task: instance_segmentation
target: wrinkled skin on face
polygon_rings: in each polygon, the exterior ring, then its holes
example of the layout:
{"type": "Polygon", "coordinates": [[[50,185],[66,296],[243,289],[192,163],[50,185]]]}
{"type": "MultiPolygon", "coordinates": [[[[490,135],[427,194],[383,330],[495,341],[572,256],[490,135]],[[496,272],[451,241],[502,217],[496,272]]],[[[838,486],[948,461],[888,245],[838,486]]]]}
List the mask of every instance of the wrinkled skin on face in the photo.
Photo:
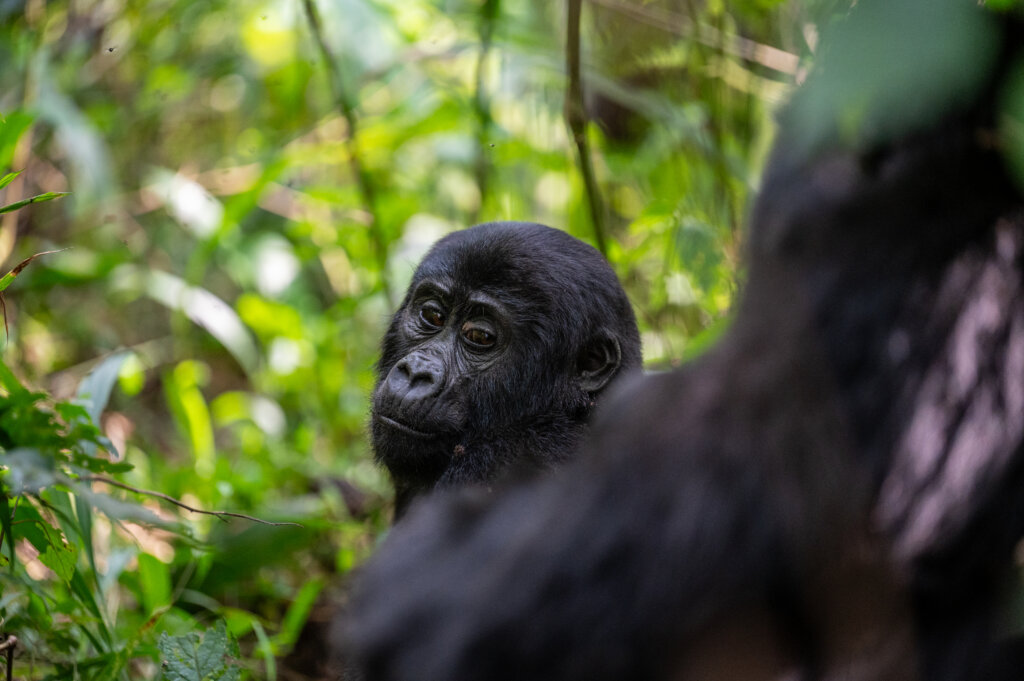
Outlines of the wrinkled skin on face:
{"type": "Polygon", "coordinates": [[[510,467],[545,468],[568,459],[578,442],[598,397],[615,377],[640,365],[640,341],[632,308],[612,270],[597,251],[563,232],[532,223],[489,223],[451,234],[437,243],[418,266],[408,291],[383,340],[373,401],[371,430],[376,459],[388,469],[396,488],[396,512],[399,516],[415,496],[439,486],[492,482],[510,467]]]}

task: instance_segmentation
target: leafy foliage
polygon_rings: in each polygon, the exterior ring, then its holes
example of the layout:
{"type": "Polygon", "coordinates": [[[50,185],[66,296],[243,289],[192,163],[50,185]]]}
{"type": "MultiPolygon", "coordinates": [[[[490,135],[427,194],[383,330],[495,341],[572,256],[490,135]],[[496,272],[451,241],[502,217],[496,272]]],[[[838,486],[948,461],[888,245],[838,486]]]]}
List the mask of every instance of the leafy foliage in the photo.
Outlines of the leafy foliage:
{"type": "MultiPolygon", "coordinates": [[[[2,555],[1,630],[18,636],[17,673],[81,679],[154,677],[163,660],[223,660],[232,635],[241,642],[240,667],[189,667],[189,672],[274,678],[326,588],[368,555],[388,523],[388,485],[369,457],[364,424],[379,336],[415,263],[437,236],[470,223],[495,219],[537,220],[595,240],[588,194],[565,119],[565,3],[480,0],[365,0],[272,2],[268,0],[16,0],[0,3],[0,258],[17,278],[2,281],[11,332],[2,350],[0,411],[2,555]],[[152,490],[198,510],[225,509],[302,527],[261,525],[191,512],[135,490],[152,490]],[[227,637],[197,631],[223,619],[227,637]],[[54,249],[22,271],[10,265],[54,249]]],[[[771,113],[811,62],[821,33],[844,16],[850,1],[713,0],[708,2],[601,0],[583,4],[580,71],[587,137],[612,262],[636,306],[649,368],[672,366],[704,350],[724,328],[737,286],[744,214],[772,136],[771,113]]],[[[959,41],[930,46],[928,30],[906,50],[944,60],[971,59],[959,41]]],[[[898,71],[877,87],[904,96],[898,71]]],[[[821,125],[842,124],[848,113],[831,111],[821,125]]]]}

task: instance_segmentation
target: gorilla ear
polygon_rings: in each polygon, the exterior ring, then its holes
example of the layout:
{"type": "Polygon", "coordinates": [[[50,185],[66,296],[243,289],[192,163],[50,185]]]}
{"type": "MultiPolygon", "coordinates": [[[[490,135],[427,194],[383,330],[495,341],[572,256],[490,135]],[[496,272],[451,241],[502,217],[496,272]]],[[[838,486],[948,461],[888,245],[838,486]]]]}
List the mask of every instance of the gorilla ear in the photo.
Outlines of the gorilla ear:
{"type": "Polygon", "coordinates": [[[621,363],[621,352],[618,340],[604,332],[601,332],[590,339],[583,349],[577,361],[577,374],[579,383],[583,390],[589,393],[595,393],[601,390],[616,373],[621,363]]]}

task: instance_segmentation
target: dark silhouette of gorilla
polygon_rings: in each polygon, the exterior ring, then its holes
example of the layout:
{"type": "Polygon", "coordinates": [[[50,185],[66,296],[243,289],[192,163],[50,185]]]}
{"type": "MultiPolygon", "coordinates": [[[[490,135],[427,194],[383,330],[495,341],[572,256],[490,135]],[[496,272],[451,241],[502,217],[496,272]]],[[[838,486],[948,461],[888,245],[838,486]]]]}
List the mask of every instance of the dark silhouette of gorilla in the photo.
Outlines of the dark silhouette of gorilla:
{"type": "Polygon", "coordinates": [[[457,495],[433,500],[394,532],[362,575],[347,633],[351,654],[366,681],[581,681],[707,679],[974,679],[1021,672],[996,657],[1000,609],[1014,545],[1024,534],[1024,199],[1004,169],[995,114],[1006,71],[1024,45],[1019,28],[986,25],[992,45],[1004,45],[990,74],[893,138],[843,145],[838,130],[822,144],[806,145],[798,123],[800,100],[782,118],[782,131],[751,220],[749,278],[733,325],[718,347],[679,372],[633,379],[603,405],[578,459],[549,477],[484,500],[457,495]]]}
{"type": "Polygon", "coordinates": [[[641,366],[640,340],[632,308],[613,270],[595,249],[559,230],[533,223],[495,222],[450,234],[433,246],[416,271],[403,302],[384,337],[373,404],[372,435],[376,459],[389,469],[396,491],[396,516],[401,516],[414,497],[437,487],[491,482],[511,467],[544,469],[567,460],[578,445],[596,401],[616,376],[641,366]]]}

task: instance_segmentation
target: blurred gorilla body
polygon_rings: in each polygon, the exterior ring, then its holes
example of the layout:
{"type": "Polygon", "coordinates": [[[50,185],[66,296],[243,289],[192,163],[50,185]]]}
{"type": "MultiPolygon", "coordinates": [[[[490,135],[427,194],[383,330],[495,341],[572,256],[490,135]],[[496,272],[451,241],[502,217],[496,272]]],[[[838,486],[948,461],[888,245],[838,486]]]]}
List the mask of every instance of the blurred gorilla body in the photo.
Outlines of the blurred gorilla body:
{"type": "MultiPolygon", "coordinates": [[[[1001,70],[997,68],[979,94],[894,142],[856,152],[832,147],[797,153],[799,135],[786,120],[752,218],[749,277],[735,322],[719,346],[681,371],[633,380],[603,406],[579,460],[543,481],[518,486],[489,501],[455,497],[435,500],[391,536],[365,571],[347,634],[352,653],[367,681],[418,681],[760,679],[973,679],[992,673],[982,665],[995,648],[1000,578],[1012,568],[1011,552],[1024,531],[1024,202],[991,142],[1001,70]]],[[[1024,45],[1015,26],[1005,45],[1024,45]]]]}
{"type": "Polygon", "coordinates": [[[417,269],[404,300],[384,337],[373,404],[371,431],[376,458],[389,470],[396,489],[396,515],[400,516],[413,498],[434,488],[491,482],[511,467],[544,469],[565,461],[579,444],[596,401],[615,377],[640,366],[640,340],[632,308],[613,270],[595,249],[561,231],[533,223],[500,222],[481,225],[445,236],[431,249],[417,269]]]}

